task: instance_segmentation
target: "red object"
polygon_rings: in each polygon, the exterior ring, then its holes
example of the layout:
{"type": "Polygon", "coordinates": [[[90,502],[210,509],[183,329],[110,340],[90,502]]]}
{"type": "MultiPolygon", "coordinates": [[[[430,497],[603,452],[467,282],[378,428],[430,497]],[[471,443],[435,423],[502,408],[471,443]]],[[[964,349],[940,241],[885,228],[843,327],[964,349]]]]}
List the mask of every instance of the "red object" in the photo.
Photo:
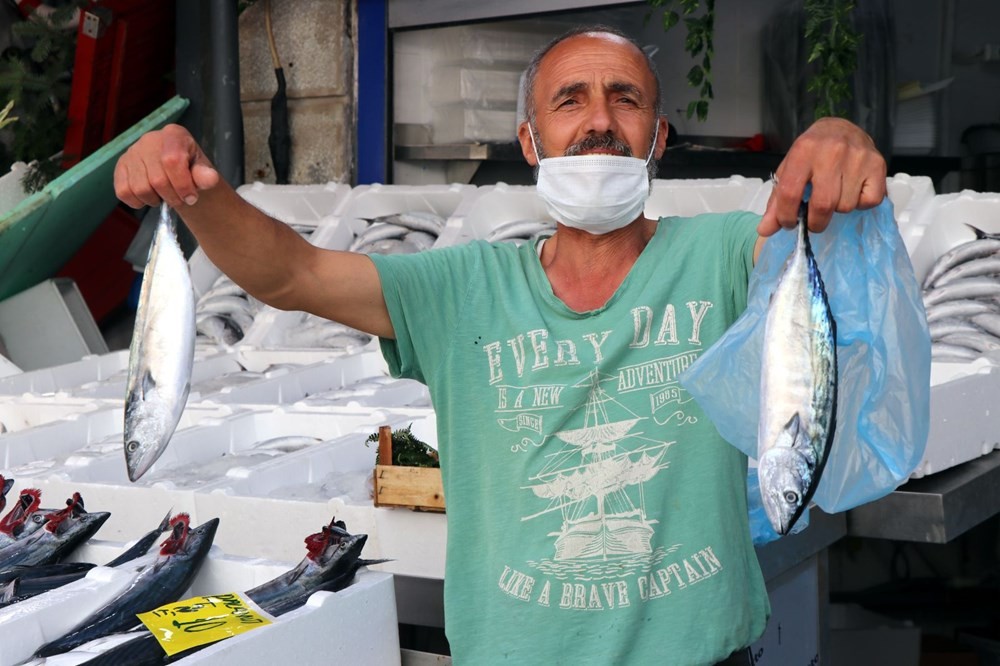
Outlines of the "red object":
{"type": "MultiPolygon", "coordinates": [[[[175,0],[104,0],[90,3],[80,14],[62,166],[68,169],[110,141],[163,104],[174,94],[175,0]]],[[[95,320],[99,322],[126,300],[135,276],[134,268],[122,259],[139,226],[138,220],[119,207],[109,215],[75,255],[59,270],[59,275],[74,279],[95,320]]],[[[19,5],[38,4],[38,0],[24,0],[19,5]]]]}
{"type": "Polygon", "coordinates": [[[98,323],[126,300],[136,273],[131,264],[124,260],[124,256],[139,227],[139,221],[119,206],[105,219],[76,254],[60,269],[57,276],[73,278],[94,319],[98,323]]]}
{"type": "Polygon", "coordinates": [[[82,12],[78,33],[68,114],[68,124],[62,166],[67,169],[96,150],[167,101],[174,93],[173,79],[175,44],[175,3],[171,0],[105,0],[99,3],[93,2],[82,12]]]}
{"type": "Polygon", "coordinates": [[[766,148],[765,140],[763,134],[758,133],[749,138],[743,143],[742,147],[748,151],[755,152],[763,152],[766,148]]]}

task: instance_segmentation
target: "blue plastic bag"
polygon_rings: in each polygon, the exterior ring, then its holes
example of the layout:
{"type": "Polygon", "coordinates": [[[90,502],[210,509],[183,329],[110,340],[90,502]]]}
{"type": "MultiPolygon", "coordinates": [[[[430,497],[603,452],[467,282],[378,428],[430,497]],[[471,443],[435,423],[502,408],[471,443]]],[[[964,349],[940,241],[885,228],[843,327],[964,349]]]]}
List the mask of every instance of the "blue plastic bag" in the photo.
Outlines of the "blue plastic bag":
{"type": "MultiPolygon", "coordinates": [[[[837,327],[837,349],[839,382],[837,424],[831,451],[813,501],[828,514],[843,511],[882,497],[904,483],[923,457],[929,426],[930,368],[930,340],[919,286],[895,222],[888,197],[875,209],[835,215],[824,233],[810,235],[837,327]]],[[[750,279],[747,309],[728,331],[679,378],[681,383],[699,403],[724,438],[752,458],[756,458],[761,354],[765,319],[771,293],[796,240],[795,230],[782,230],[766,241],[750,279]]]]}

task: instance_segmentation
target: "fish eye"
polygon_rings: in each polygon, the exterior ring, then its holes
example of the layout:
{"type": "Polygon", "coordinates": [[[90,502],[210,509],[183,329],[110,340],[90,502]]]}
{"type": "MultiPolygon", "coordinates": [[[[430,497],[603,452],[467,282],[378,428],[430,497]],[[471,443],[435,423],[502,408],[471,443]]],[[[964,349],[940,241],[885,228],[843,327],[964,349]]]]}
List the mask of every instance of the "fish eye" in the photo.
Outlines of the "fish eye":
{"type": "Polygon", "coordinates": [[[37,524],[44,522],[45,518],[46,517],[35,514],[32,518],[33,522],[37,524]]]}
{"type": "Polygon", "coordinates": [[[799,499],[799,495],[795,491],[789,490],[784,492],[784,498],[787,503],[792,504],[797,503],[799,499]]]}
{"type": "Polygon", "coordinates": [[[136,451],[139,447],[139,443],[135,440],[131,440],[126,444],[126,448],[127,452],[132,453],[136,451]]]}

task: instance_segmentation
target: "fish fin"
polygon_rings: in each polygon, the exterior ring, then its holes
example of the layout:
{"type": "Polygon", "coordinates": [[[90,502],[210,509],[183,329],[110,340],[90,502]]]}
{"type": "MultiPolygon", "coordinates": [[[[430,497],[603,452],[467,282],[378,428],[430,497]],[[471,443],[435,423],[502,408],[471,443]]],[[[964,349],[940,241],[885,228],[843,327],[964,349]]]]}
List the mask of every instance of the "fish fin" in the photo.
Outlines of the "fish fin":
{"type": "Polygon", "coordinates": [[[7,584],[1,587],[0,588],[0,603],[10,603],[17,595],[19,580],[18,578],[14,578],[7,584]]]}
{"type": "Polygon", "coordinates": [[[801,424],[801,419],[799,413],[795,412],[777,436],[774,446],[777,447],[796,448],[799,440],[799,434],[802,429],[801,424]]]}
{"type": "Polygon", "coordinates": [[[987,232],[974,226],[970,224],[966,223],[967,228],[968,227],[975,233],[977,240],[986,239],[1000,239],[1000,234],[987,232]]]}
{"type": "Polygon", "coordinates": [[[149,370],[148,370],[143,373],[141,384],[141,390],[142,398],[146,399],[148,393],[156,389],[156,382],[149,370]]]}

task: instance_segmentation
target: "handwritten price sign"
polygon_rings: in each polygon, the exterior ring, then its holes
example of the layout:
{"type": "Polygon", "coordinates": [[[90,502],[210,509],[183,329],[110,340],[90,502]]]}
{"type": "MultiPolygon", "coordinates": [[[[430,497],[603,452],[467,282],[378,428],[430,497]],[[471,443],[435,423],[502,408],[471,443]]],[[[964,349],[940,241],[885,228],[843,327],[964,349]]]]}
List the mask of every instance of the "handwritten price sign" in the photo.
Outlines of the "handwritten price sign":
{"type": "Polygon", "coordinates": [[[274,618],[262,610],[241,592],[217,595],[195,597],[162,606],[152,611],[138,615],[139,620],[152,632],[168,655],[173,655],[189,649],[219,641],[272,623],[274,618]]]}

